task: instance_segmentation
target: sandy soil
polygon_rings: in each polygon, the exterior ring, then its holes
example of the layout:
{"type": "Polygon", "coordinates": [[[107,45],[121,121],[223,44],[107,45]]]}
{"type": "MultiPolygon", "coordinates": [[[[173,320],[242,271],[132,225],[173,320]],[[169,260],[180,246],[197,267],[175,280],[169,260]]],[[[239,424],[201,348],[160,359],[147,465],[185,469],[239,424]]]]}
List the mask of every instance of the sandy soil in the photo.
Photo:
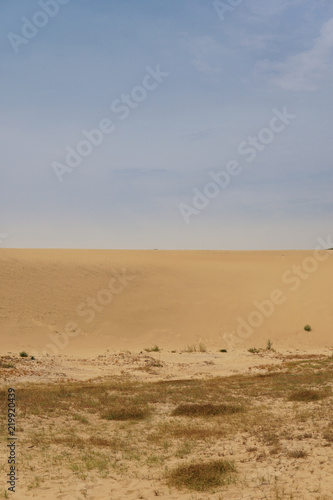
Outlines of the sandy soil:
{"type": "Polygon", "coordinates": [[[268,338],[278,347],[332,347],[333,310],[331,306],[331,284],[333,280],[333,252],[290,251],[286,252],[146,251],[26,250],[0,249],[0,320],[3,351],[32,350],[36,353],[85,355],[102,354],[107,349],[118,351],[124,349],[139,351],[155,344],[164,349],[183,349],[192,344],[204,343],[208,350],[264,347],[268,338]],[[312,332],[303,331],[305,324],[310,324],[312,332]]]}
{"type": "MultiPolygon", "coordinates": [[[[145,439],[160,425],[166,425],[171,405],[159,405],[152,422],[142,427],[138,424],[106,424],[94,413],[84,413],[88,420],[84,425],[71,419],[75,413],[64,416],[31,415],[21,418],[19,412],[17,431],[20,478],[15,496],[18,500],[29,498],[56,500],[110,499],[114,500],[141,499],[151,500],[157,496],[168,499],[197,500],[279,499],[308,500],[333,500],[332,444],[333,438],[331,415],[333,407],[333,396],[322,402],[294,403],[260,397],[252,402],[254,414],[245,426],[239,421],[232,433],[206,441],[193,442],[189,439],[176,439],[176,448],[166,451],[150,448],[145,439]],[[188,460],[209,460],[213,458],[224,458],[237,464],[237,481],[210,492],[192,492],[170,488],[165,481],[166,460],[168,469],[188,460]],[[135,441],[142,455],[137,457],[124,448],[106,451],[114,461],[106,471],[72,469],[83,460],[79,452],[68,452],[66,445],[53,445],[51,449],[42,443],[51,436],[63,436],[65,441],[74,435],[86,441],[90,435],[105,438],[123,437],[131,446],[135,441]],[[257,427],[262,411],[267,412],[266,420],[257,427]],[[305,458],[289,455],[300,450],[306,454],[305,458]]],[[[317,349],[316,353],[302,350],[277,352],[264,350],[256,354],[240,351],[230,353],[145,352],[131,353],[127,352],[107,353],[94,357],[78,358],[71,355],[43,356],[35,360],[11,354],[2,355],[0,364],[14,364],[15,368],[0,369],[0,388],[15,387],[19,395],[21,389],[43,383],[53,385],[79,381],[94,385],[118,377],[143,382],[213,379],[217,376],[268,374],[286,370],[290,363],[319,362],[327,360],[328,351],[317,349]]],[[[0,455],[0,469],[3,475],[6,468],[6,451],[2,449],[0,455]]],[[[200,423],[204,429],[213,425],[208,419],[200,423]]],[[[222,429],[225,421],[221,420],[215,425],[222,429]]],[[[199,425],[191,420],[188,425],[199,425]]]]}
{"type": "MultiPolygon", "coordinates": [[[[119,376],[140,382],[209,379],[237,375],[268,374],[275,370],[284,370],[289,362],[325,360],[332,352],[332,313],[333,252],[314,253],[310,251],[266,252],[22,250],[0,249],[0,324],[1,328],[0,389],[32,387],[40,382],[50,385],[83,382],[93,385],[119,376]],[[268,340],[272,341],[274,350],[265,350],[268,340]],[[28,351],[28,358],[19,357],[20,351],[28,351]],[[249,348],[263,349],[256,353],[247,352],[249,348]],[[308,323],[310,331],[303,330],[308,323]]],[[[164,478],[165,464],[150,463],[149,449],[143,450],[144,459],[134,458],[121,450],[114,451],[115,467],[107,474],[88,471],[84,476],[70,469],[70,462],[77,459],[58,445],[51,449],[37,446],[35,433],[44,438],[56,429],[61,435],[69,425],[84,441],[95,428],[111,438],[116,432],[131,434],[138,443],[148,428],[103,426],[95,414],[89,415],[89,431],[84,425],[64,417],[52,418],[32,414],[19,422],[21,473],[16,499],[31,498],[54,500],[113,499],[152,499],[158,496],[171,499],[193,500],[284,499],[333,500],[332,448],[330,431],[333,397],[328,397],[324,407],[320,401],[307,403],[306,409],[287,401],[266,399],[251,402],[260,411],[267,411],[267,424],[272,425],[279,434],[279,448],[276,452],[256,434],[240,424],[239,431],[207,443],[201,441],[193,451],[165,451],[168,468],[194,455],[202,460],[219,457],[235,461],[239,472],[237,482],[209,493],[179,491],[166,485],[164,478]],[[300,445],[307,454],[303,461],[289,454],[300,445]]],[[[2,480],[7,470],[6,451],[3,446],[0,455],[0,496],[6,497],[2,480]]],[[[170,407],[160,405],[154,418],[154,428],[166,421],[170,407]]],[[[4,425],[0,422],[1,437],[5,436],[4,425]]]]}

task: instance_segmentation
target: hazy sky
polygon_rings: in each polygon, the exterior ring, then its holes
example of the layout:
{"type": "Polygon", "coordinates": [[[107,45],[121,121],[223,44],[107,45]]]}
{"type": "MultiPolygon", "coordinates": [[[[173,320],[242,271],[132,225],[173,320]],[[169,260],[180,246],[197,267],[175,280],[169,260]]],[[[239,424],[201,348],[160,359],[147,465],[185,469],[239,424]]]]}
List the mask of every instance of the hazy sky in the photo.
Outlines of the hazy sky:
{"type": "Polygon", "coordinates": [[[314,248],[317,237],[327,237],[332,229],[333,210],[332,185],[333,131],[332,127],[333,57],[333,0],[228,0],[128,0],[2,0],[0,8],[1,49],[1,128],[2,148],[0,233],[1,247],[16,247],[218,249],[249,249],[314,248]],[[90,132],[102,126],[102,132],[90,132]]]}

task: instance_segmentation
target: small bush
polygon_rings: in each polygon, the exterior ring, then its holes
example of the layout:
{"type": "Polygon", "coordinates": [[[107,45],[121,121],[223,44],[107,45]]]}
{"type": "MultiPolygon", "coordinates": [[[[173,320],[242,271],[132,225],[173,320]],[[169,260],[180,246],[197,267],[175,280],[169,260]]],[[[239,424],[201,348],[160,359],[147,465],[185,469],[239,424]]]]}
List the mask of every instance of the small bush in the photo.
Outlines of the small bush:
{"type": "Polygon", "coordinates": [[[184,488],[197,491],[206,491],[223,485],[231,481],[232,477],[236,472],[236,470],[233,464],[224,460],[213,460],[206,463],[196,463],[185,465],[180,465],[168,474],[167,478],[170,486],[174,486],[179,489],[184,488]]]}
{"type": "Polygon", "coordinates": [[[26,351],[22,351],[19,353],[20,357],[24,357],[24,358],[28,357],[28,353],[26,351]]]}
{"type": "Polygon", "coordinates": [[[272,350],[273,345],[272,341],[268,339],[266,345],[266,350],[272,350]]]}
{"type": "Polygon", "coordinates": [[[148,352],[160,352],[160,348],[156,345],[150,348],[146,348],[145,351],[148,352]]]}
{"type": "Polygon", "coordinates": [[[238,413],[244,411],[243,407],[239,405],[227,404],[221,404],[217,405],[211,404],[181,404],[174,409],[171,416],[180,416],[199,417],[204,416],[202,417],[221,415],[238,413]]]}
{"type": "Polygon", "coordinates": [[[223,353],[227,353],[227,349],[220,349],[219,353],[220,352],[223,353]]]}
{"type": "Polygon", "coordinates": [[[304,330],[308,332],[312,331],[312,329],[310,325],[308,324],[304,326],[304,330]]]}
{"type": "Polygon", "coordinates": [[[249,350],[248,348],[248,352],[255,354],[260,353],[261,351],[261,349],[254,348],[250,348],[249,350]]]}

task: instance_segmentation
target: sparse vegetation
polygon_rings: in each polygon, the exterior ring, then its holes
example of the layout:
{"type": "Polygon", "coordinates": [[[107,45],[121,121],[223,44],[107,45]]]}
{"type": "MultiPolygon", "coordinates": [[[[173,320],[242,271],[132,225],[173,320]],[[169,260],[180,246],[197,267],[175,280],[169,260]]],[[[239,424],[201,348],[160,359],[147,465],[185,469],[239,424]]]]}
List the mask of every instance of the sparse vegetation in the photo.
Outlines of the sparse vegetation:
{"type": "Polygon", "coordinates": [[[333,443],[333,432],[328,431],[323,434],[323,438],[330,443],[333,443]]]}
{"type": "Polygon", "coordinates": [[[27,357],[29,356],[27,352],[26,351],[22,351],[19,353],[20,357],[28,358],[27,357]]]}
{"type": "Polygon", "coordinates": [[[219,353],[220,352],[223,353],[227,353],[227,349],[220,349],[219,353]]]}
{"type": "Polygon", "coordinates": [[[186,349],[185,348],[185,352],[190,352],[188,353],[197,352],[197,348],[195,344],[191,344],[193,345],[188,345],[186,349]]]}
{"type": "Polygon", "coordinates": [[[73,417],[73,419],[83,424],[88,424],[89,422],[89,420],[84,416],[80,414],[74,414],[73,417]]]}
{"type": "Polygon", "coordinates": [[[207,352],[207,348],[205,344],[201,342],[200,341],[198,348],[199,346],[199,352],[207,352]]]}
{"type": "Polygon", "coordinates": [[[108,420],[126,421],[127,420],[142,420],[148,417],[151,413],[149,407],[139,407],[132,405],[126,406],[118,406],[108,410],[107,412],[102,415],[102,418],[108,420]]]}
{"type": "Polygon", "coordinates": [[[250,348],[249,347],[248,352],[255,354],[257,354],[261,352],[263,350],[255,348],[254,348],[250,348]]]}
{"type": "Polygon", "coordinates": [[[213,460],[209,462],[195,463],[184,465],[180,465],[170,472],[167,476],[168,482],[170,486],[174,486],[179,489],[184,488],[197,491],[208,491],[214,488],[230,483],[236,473],[236,467],[231,463],[224,460],[213,460]]]}
{"type": "Polygon", "coordinates": [[[188,345],[186,349],[185,348],[185,352],[191,353],[198,352],[203,352],[201,353],[207,352],[207,347],[204,343],[200,342],[198,345],[194,344],[188,345]]]}
{"type": "Polygon", "coordinates": [[[290,396],[289,399],[291,401],[299,401],[306,402],[317,401],[326,397],[327,397],[327,393],[321,391],[310,389],[304,389],[293,392],[290,396]]]}
{"type": "MultiPolygon", "coordinates": [[[[244,466],[256,466],[259,461],[264,466],[274,459],[283,462],[306,458],[307,450],[332,446],[331,399],[326,399],[333,383],[333,356],[300,355],[294,359],[288,358],[279,365],[262,365],[268,372],[224,377],[179,379],[140,382],[125,376],[86,382],[68,382],[60,384],[21,384],[19,394],[21,436],[27,454],[22,457],[25,465],[26,483],[31,489],[38,488],[45,476],[35,468],[36,459],[46,469],[49,462],[59,467],[67,468],[67,473],[82,479],[90,479],[93,475],[104,478],[114,471],[134,477],[143,465],[152,476],[159,473],[163,465],[169,486],[205,492],[224,485],[223,495],[228,497],[228,484],[237,480],[234,464],[231,469],[212,466],[209,474],[205,466],[222,461],[214,453],[232,446],[236,467],[239,460],[244,458],[244,452],[248,453],[244,466]],[[45,429],[34,426],[35,416],[47,417],[45,429]],[[187,464],[180,463],[182,470],[177,467],[169,471],[170,465],[174,466],[175,457],[181,462],[188,460],[187,464]],[[315,407],[303,404],[303,401],[315,402],[315,407]],[[284,404],[288,399],[296,404],[284,404]]],[[[7,396],[6,385],[0,391],[0,434],[5,435],[4,421],[7,396]]],[[[12,362],[10,357],[2,357],[2,363],[12,362]]],[[[150,356],[137,358],[149,363],[150,356]]],[[[15,365],[27,366],[23,360],[15,365]]]]}
{"type": "Polygon", "coordinates": [[[308,332],[312,331],[312,329],[310,325],[308,324],[307,323],[304,327],[304,330],[308,332]]]}
{"type": "Polygon", "coordinates": [[[272,341],[268,339],[266,345],[266,350],[270,351],[273,350],[273,345],[272,341]]]}
{"type": "Polygon", "coordinates": [[[240,405],[228,404],[218,404],[220,405],[212,404],[181,404],[174,409],[172,413],[173,416],[205,417],[220,415],[230,414],[242,412],[244,411],[244,407],[240,405]]]}
{"type": "Polygon", "coordinates": [[[159,346],[155,345],[154,346],[150,348],[146,348],[145,351],[148,352],[160,352],[160,350],[159,346]]]}
{"type": "Polygon", "coordinates": [[[309,455],[308,454],[305,450],[299,449],[294,449],[296,450],[291,450],[288,452],[288,456],[291,458],[305,458],[309,455]]]}
{"type": "Polygon", "coordinates": [[[6,363],[0,362],[0,368],[8,369],[15,368],[15,365],[12,363],[6,363]]]}

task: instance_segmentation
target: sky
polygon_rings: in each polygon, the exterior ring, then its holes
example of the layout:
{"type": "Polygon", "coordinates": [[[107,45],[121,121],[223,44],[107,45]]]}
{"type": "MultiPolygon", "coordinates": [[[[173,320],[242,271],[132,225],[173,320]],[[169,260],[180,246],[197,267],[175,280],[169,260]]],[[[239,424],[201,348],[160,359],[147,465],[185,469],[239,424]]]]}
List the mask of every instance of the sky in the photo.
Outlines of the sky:
{"type": "Polygon", "coordinates": [[[316,247],[318,237],[327,238],[332,230],[333,210],[332,126],[333,58],[333,0],[183,0],[15,0],[2,0],[0,7],[1,113],[0,246],[11,248],[191,249],[230,250],[310,249],[316,247]]]}

